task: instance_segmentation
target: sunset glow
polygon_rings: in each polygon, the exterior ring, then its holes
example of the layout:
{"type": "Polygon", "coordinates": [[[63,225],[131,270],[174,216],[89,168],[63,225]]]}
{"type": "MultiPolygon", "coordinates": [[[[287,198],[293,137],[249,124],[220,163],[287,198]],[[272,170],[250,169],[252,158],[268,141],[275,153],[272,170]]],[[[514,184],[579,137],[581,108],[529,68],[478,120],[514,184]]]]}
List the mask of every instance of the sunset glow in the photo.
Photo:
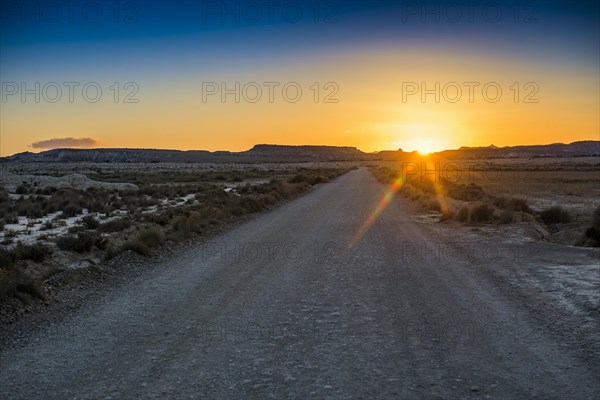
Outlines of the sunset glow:
{"type": "Polygon", "coordinates": [[[441,22],[424,23],[417,17],[405,14],[395,2],[339,3],[334,20],[315,23],[307,10],[298,23],[232,20],[204,14],[199,2],[141,2],[134,23],[116,25],[111,19],[93,25],[81,20],[22,24],[18,16],[7,15],[2,28],[1,56],[2,83],[1,155],[46,150],[31,144],[63,138],[92,138],[96,147],[132,147],[244,151],[257,143],[346,145],[369,151],[397,149],[426,153],[463,146],[501,146],[599,139],[599,72],[597,5],[592,2],[566,2],[559,6],[540,7],[536,22],[515,23],[511,6],[506,2],[505,17],[497,23],[441,22]],[[445,32],[444,41],[428,39],[436,31],[445,32]],[[87,100],[100,88],[99,101],[87,100]],[[69,82],[74,82],[73,99],[69,99],[69,82]],[[67,34],[78,31],[77,40],[67,34]]]}

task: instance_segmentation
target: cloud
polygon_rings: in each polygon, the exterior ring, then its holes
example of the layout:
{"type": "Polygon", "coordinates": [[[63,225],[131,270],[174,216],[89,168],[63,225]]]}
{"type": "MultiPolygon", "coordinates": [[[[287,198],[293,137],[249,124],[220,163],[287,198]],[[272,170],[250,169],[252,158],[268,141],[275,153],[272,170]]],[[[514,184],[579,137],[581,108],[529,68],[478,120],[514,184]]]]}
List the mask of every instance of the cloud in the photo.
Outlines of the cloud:
{"type": "Polygon", "coordinates": [[[99,143],[98,141],[92,138],[78,138],[68,137],[66,138],[56,138],[34,142],[30,146],[36,149],[43,149],[66,148],[88,148],[97,146],[99,143]]]}

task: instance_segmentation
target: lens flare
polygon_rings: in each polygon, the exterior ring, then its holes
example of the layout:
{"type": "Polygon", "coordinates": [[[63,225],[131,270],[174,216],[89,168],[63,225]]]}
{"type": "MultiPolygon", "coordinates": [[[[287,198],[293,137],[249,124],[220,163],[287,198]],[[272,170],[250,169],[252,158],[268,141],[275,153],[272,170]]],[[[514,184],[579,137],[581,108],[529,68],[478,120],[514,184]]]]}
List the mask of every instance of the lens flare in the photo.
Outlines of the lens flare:
{"type": "Polygon", "coordinates": [[[361,238],[369,229],[373,225],[377,219],[389,204],[392,200],[394,196],[402,186],[404,182],[403,181],[402,176],[397,177],[376,207],[370,214],[366,220],[354,236],[352,241],[351,246],[358,242],[361,238]]]}

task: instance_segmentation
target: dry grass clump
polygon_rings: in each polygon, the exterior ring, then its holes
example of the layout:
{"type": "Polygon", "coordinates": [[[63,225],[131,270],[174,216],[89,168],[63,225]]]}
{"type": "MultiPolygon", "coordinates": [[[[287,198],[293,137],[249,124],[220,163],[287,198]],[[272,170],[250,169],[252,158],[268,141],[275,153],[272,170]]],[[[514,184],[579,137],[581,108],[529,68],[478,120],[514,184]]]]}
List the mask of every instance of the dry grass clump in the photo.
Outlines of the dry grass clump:
{"type": "Polygon", "coordinates": [[[471,207],[469,214],[469,222],[474,223],[484,223],[493,221],[494,211],[494,207],[486,202],[481,202],[471,207]]]}
{"type": "Polygon", "coordinates": [[[140,231],[135,239],[128,240],[120,245],[116,246],[108,245],[104,254],[104,260],[108,260],[126,251],[132,251],[143,256],[150,256],[153,248],[161,246],[165,243],[165,235],[162,229],[157,226],[147,226],[140,231]]]}
{"type": "Polygon", "coordinates": [[[173,231],[183,234],[202,233],[205,228],[209,225],[208,221],[198,212],[190,212],[189,214],[176,217],[173,222],[172,227],[173,231]]]}
{"type": "Polygon", "coordinates": [[[591,225],[593,225],[587,229],[586,228],[585,236],[590,239],[594,241],[596,246],[600,246],[600,204],[594,211],[592,215],[591,225]]]}
{"type": "Polygon", "coordinates": [[[484,199],[486,195],[481,186],[474,183],[462,184],[454,183],[446,179],[441,179],[441,184],[446,190],[448,197],[458,200],[470,202],[471,201],[478,201],[484,199]]]}
{"type": "Polygon", "coordinates": [[[567,223],[571,222],[571,217],[568,211],[563,208],[559,206],[555,206],[545,210],[540,213],[540,217],[543,222],[548,225],[562,223],[567,223]]]}
{"type": "Polygon", "coordinates": [[[151,251],[150,247],[143,242],[139,240],[132,240],[125,243],[119,248],[118,253],[122,253],[122,252],[130,250],[138,254],[143,256],[147,256],[151,255],[151,251]]]}
{"type": "Polygon", "coordinates": [[[159,227],[155,226],[151,226],[143,229],[139,232],[138,236],[138,240],[144,243],[150,247],[157,247],[163,245],[165,242],[165,236],[163,231],[159,227]]]}
{"type": "Polygon", "coordinates": [[[82,231],[74,235],[63,236],[57,239],[56,244],[61,250],[72,251],[79,253],[83,253],[88,252],[95,246],[100,249],[104,249],[105,245],[103,240],[97,232],[82,231]]]}
{"type": "Polygon", "coordinates": [[[89,215],[87,215],[81,219],[82,226],[88,229],[97,229],[99,226],[99,222],[93,216],[89,215]]]}
{"type": "Polygon", "coordinates": [[[5,268],[15,263],[20,260],[30,260],[38,262],[44,261],[52,252],[51,248],[43,244],[37,243],[29,245],[18,242],[14,248],[9,250],[0,247],[0,268],[5,268]]]}
{"type": "Polygon", "coordinates": [[[520,198],[510,197],[496,197],[493,201],[494,205],[500,209],[511,211],[516,211],[521,212],[532,213],[529,205],[526,200],[520,198]]]}
{"type": "Polygon", "coordinates": [[[459,210],[457,214],[456,215],[456,220],[460,222],[467,222],[469,219],[470,210],[469,206],[465,205],[463,205],[459,210]]]}
{"type": "Polygon", "coordinates": [[[35,279],[20,266],[16,264],[14,264],[6,268],[0,268],[0,299],[12,296],[16,297],[25,303],[29,303],[29,299],[26,295],[36,298],[44,299],[46,298],[46,294],[43,283],[39,279],[35,279]]]}
{"type": "Polygon", "coordinates": [[[124,217],[126,218],[120,218],[116,219],[103,223],[99,224],[97,228],[99,232],[109,233],[122,231],[131,227],[132,223],[130,218],[124,217]]]}
{"type": "Polygon", "coordinates": [[[43,299],[45,298],[45,292],[44,287],[41,281],[32,277],[25,269],[21,262],[23,260],[29,260],[37,262],[43,262],[48,256],[52,254],[52,250],[47,246],[38,243],[29,245],[18,242],[16,246],[10,250],[0,248],[0,299],[9,296],[15,296],[24,302],[29,302],[25,294],[43,299]]]}

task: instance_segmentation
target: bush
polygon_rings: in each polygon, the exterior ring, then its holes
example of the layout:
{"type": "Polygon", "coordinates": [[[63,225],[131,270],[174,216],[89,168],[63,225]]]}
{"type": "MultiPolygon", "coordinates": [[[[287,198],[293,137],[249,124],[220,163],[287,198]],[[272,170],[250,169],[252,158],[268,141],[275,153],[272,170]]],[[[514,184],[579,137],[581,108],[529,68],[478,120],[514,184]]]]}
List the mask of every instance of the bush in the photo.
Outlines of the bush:
{"type": "Polygon", "coordinates": [[[453,183],[446,179],[442,180],[443,186],[447,188],[447,192],[448,196],[457,200],[466,201],[470,201],[481,200],[486,195],[481,186],[471,183],[468,185],[461,184],[457,184],[453,183]]]}
{"type": "Polygon", "coordinates": [[[70,204],[65,207],[64,208],[62,214],[62,218],[74,217],[82,212],[82,208],[78,206],[71,204],[70,204]]]}
{"type": "Polygon", "coordinates": [[[122,231],[130,227],[132,223],[128,218],[119,218],[98,225],[98,231],[107,233],[110,232],[117,232],[122,231]]]}
{"type": "Polygon", "coordinates": [[[487,222],[491,221],[493,217],[494,209],[487,203],[480,203],[472,208],[471,209],[469,215],[469,221],[477,223],[478,222],[487,222]]]}
{"type": "Polygon", "coordinates": [[[49,230],[54,228],[52,221],[46,221],[40,228],[40,230],[49,230]]]}
{"type": "Polygon", "coordinates": [[[138,235],[138,240],[143,243],[150,247],[156,247],[164,244],[165,240],[165,236],[163,232],[160,228],[153,226],[155,227],[148,227],[142,230],[138,235]]]}
{"type": "Polygon", "coordinates": [[[462,206],[456,216],[456,219],[460,222],[467,222],[469,218],[469,207],[465,205],[463,206],[462,206]]]}
{"type": "Polygon", "coordinates": [[[425,205],[428,210],[439,212],[442,211],[441,205],[437,199],[433,198],[428,200],[425,205]]]}
{"type": "Polygon", "coordinates": [[[297,174],[288,180],[289,183],[297,183],[308,182],[309,180],[309,179],[305,174],[301,173],[297,174]]]}
{"type": "Polygon", "coordinates": [[[600,206],[598,206],[593,213],[591,222],[592,226],[587,229],[585,233],[586,237],[587,237],[597,242],[600,242],[600,206]]]}
{"type": "Polygon", "coordinates": [[[440,217],[440,221],[447,221],[451,220],[455,218],[455,215],[453,211],[448,209],[447,209],[443,211],[441,216],[440,217]]]}
{"type": "Polygon", "coordinates": [[[24,185],[17,185],[15,193],[18,194],[27,194],[29,191],[29,189],[24,185]]]}
{"type": "Polygon", "coordinates": [[[61,250],[72,251],[82,253],[90,251],[92,247],[98,243],[100,239],[98,235],[90,232],[80,232],[75,236],[65,236],[61,237],[56,241],[57,245],[61,250]]]}
{"type": "Polygon", "coordinates": [[[509,197],[498,197],[494,199],[494,205],[499,208],[504,210],[524,212],[531,213],[531,210],[526,200],[518,198],[509,197]]]}
{"type": "Polygon", "coordinates": [[[133,240],[125,243],[121,248],[121,252],[124,251],[130,250],[135,252],[138,254],[145,256],[150,256],[151,252],[150,248],[144,243],[139,240],[133,240]]]}
{"type": "Polygon", "coordinates": [[[169,215],[165,213],[150,213],[152,214],[147,214],[144,216],[144,220],[148,222],[156,224],[162,226],[166,226],[170,221],[169,215]]]}
{"type": "Polygon", "coordinates": [[[197,212],[192,212],[187,216],[183,215],[176,218],[173,223],[173,230],[184,234],[195,233],[200,233],[208,226],[208,222],[197,212]]]}
{"type": "Polygon", "coordinates": [[[0,248],[0,268],[6,268],[20,260],[32,260],[38,262],[43,261],[48,255],[52,254],[52,250],[49,247],[39,243],[29,245],[18,242],[14,249],[8,250],[0,248]]]}
{"type": "Polygon", "coordinates": [[[99,222],[91,215],[87,215],[81,219],[81,222],[84,227],[88,229],[94,229],[98,228],[99,224],[99,222]]]}
{"type": "Polygon", "coordinates": [[[592,227],[597,228],[595,229],[600,229],[600,204],[595,210],[593,213],[592,218],[592,227]]]}
{"type": "Polygon", "coordinates": [[[315,185],[321,183],[327,182],[329,180],[328,178],[321,175],[318,175],[311,178],[310,183],[311,185],[315,185]]]}
{"type": "Polygon", "coordinates": [[[15,251],[11,250],[7,250],[1,247],[0,248],[0,268],[5,268],[13,264],[17,261],[17,256],[15,251]]]}
{"type": "Polygon", "coordinates": [[[567,210],[559,206],[555,206],[541,212],[540,217],[544,223],[548,225],[552,224],[563,223],[567,223],[571,221],[571,217],[567,210]]]}
{"type": "Polygon", "coordinates": [[[18,259],[23,260],[31,260],[39,262],[43,261],[46,257],[52,253],[52,251],[49,247],[39,243],[28,245],[18,242],[14,250],[18,259]]]}
{"type": "Polygon", "coordinates": [[[505,224],[509,224],[513,222],[513,212],[508,210],[505,210],[501,213],[500,218],[500,223],[505,224]]]}
{"type": "Polygon", "coordinates": [[[0,299],[12,295],[18,297],[21,301],[25,302],[27,301],[22,295],[22,293],[26,293],[34,297],[45,299],[46,295],[44,287],[41,281],[34,278],[25,271],[17,266],[14,265],[6,269],[0,269],[0,299]]]}

